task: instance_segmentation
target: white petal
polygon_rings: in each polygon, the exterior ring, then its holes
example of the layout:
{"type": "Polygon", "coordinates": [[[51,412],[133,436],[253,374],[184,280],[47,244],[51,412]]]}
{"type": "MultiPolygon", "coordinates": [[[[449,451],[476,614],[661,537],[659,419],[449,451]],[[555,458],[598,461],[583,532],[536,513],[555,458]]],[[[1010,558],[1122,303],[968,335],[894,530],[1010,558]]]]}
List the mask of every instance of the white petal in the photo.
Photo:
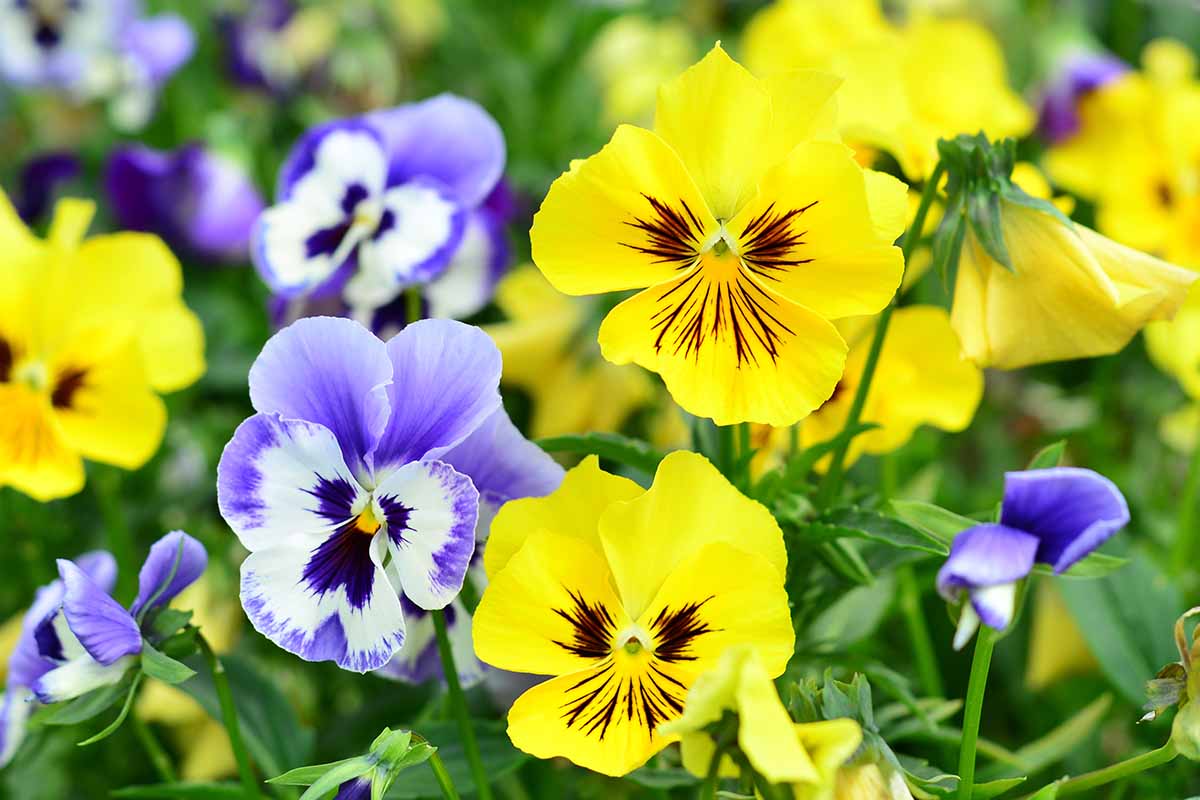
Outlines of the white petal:
{"type": "Polygon", "coordinates": [[[109,665],[103,665],[86,655],[71,660],[43,675],[32,688],[39,701],[46,703],[59,702],[77,697],[95,689],[117,683],[135,663],[139,657],[132,655],[123,657],[109,665]]]}
{"type": "Polygon", "coordinates": [[[978,630],[980,619],[969,601],[963,603],[960,617],[953,642],[953,648],[957,651],[963,649],[978,630]]]}

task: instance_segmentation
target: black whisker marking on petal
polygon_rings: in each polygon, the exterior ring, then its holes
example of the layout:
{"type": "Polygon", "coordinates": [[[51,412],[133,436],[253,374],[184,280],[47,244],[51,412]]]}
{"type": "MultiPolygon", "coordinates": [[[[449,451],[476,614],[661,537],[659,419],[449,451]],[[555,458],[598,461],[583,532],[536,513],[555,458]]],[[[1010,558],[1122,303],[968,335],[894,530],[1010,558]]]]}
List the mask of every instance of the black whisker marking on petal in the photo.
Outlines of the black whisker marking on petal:
{"type": "Polygon", "coordinates": [[[64,409],[71,408],[77,392],[84,387],[87,374],[87,370],[82,368],[67,368],[60,373],[51,392],[51,403],[54,408],[64,409]]]}
{"type": "Polygon", "coordinates": [[[655,638],[654,657],[668,663],[696,660],[690,649],[694,640],[700,636],[717,630],[699,616],[700,609],[708,602],[713,599],[711,595],[703,600],[696,602],[690,602],[677,609],[662,608],[651,623],[650,628],[655,638]]]}
{"type": "Polygon", "coordinates": [[[16,360],[16,354],[13,347],[7,340],[0,338],[0,383],[11,381],[11,375],[14,364],[16,360]]]}
{"type": "Polygon", "coordinates": [[[352,608],[363,609],[370,601],[375,580],[376,568],[370,556],[370,548],[374,537],[362,534],[351,520],[339,527],[311,553],[302,573],[302,579],[308,586],[312,593],[320,597],[331,591],[342,588],[352,608]]]}
{"type": "Polygon", "coordinates": [[[566,642],[555,640],[554,643],[571,653],[583,658],[602,659],[607,657],[612,653],[615,630],[615,623],[610,613],[602,603],[589,603],[579,594],[564,586],[572,601],[572,609],[553,609],[554,613],[563,618],[572,625],[572,641],[566,642]]]}
{"type": "Polygon", "coordinates": [[[703,233],[702,225],[687,203],[681,199],[677,202],[683,211],[647,194],[642,194],[652,209],[648,218],[635,217],[622,223],[641,231],[646,235],[646,241],[642,244],[618,242],[622,246],[653,257],[653,263],[672,263],[680,270],[692,267],[699,258],[699,249],[703,233]]]}
{"type": "Polygon", "coordinates": [[[798,258],[793,251],[804,243],[803,237],[807,231],[795,231],[792,223],[806,211],[814,206],[819,201],[814,201],[805,206],[785,212],[777,212],[773,202],[747,225],[741,236],[741,257],[747,269],[762,278],[778,281],[777,273],[786,269],[811,262],[812,258],[798,258]]]}

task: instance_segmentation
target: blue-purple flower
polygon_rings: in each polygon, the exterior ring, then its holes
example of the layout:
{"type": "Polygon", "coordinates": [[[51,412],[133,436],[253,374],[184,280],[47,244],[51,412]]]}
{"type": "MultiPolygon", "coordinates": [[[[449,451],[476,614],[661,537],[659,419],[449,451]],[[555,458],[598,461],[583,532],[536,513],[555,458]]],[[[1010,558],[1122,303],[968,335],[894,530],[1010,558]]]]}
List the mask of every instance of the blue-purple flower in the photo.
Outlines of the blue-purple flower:
{"type": "Polygon", "coordinates": [[[21,633],[9,662],[7,685],[0,713],[0,766],[10,760],[22,740],[26,722],[34,704],[60,702],[121,681],[143,650],[142,621],[150,611],[163,607],[202,574],[208,562],[203,545],[180,530],[166,534],[153,545],[139,575],[138,598],[127,611],[110,595],[116,579],[116,564],[111,554],[103,551],[87,552],[74,561],[58,560],[59,579],[39,589],[24,619],[21,633]]]}
{"type": "Polygon", "coordinates": [[[530,479],[553,469],[547,456],[494,433],[513,434],[499,398],[500,355],[488,336],[476,328],[444,319],[414,322],[385,344],[356,322],[329,316],[299,320],[270,339],[249,373],[251,402],[257,413],[239,426],[218,465],[218,501],[222,515],[251,554],[242,565],[241,601],[254,627],[284,649],[310,661],[333,660],[345,669],[363,672],[383,667],[406,641],[405,601],[424,611],[446,608],[461,588],[474,553],[481,494],[472,481],[472,472],[489,493],[494,469],[500,491],[523,492],[520,481],[503,482],[501,468],[530,479]],[[507,462],[476,465],[469,460],[474,448],[500,444],[507,462]]]}
{"type": "Polygon", "coordinates": [[[227,68],[232,78],[239,84],[278,91],[290,88],[298,77],[292,61],[288,59],[284,33],[297,11],[295,4],[289,0],[257,0],[239,13],[222,15],[218,21],[226,51],[227,68]]]}
{"type": "Polygon", "coordinates": [[[114,119],[124,128],[137,128],[148,120],[158,88],[191,57],[195,46],[194,34],[181,17],[168,13],[144,18],[139,0],[0,0],[0,76],[16,86],[56,88],[79,99],[112,98],[114,119]]]}
{"type": "Polygon", "coordinates": [[[501,181],[505,160],[504,137],[494,120],[477,103],[445,93],[421,102],[323,124],[305,134],[292,150],[280,173],[276,204],[262,213],[255,228],[252,254],[256,267],[279,301],[288,307],[282,316],[292,319],[330,302],[366,323],[374,323],[374,314],[398,300],[405,288],[420,287],[430,315],[464,317],[485,306],[507,259],[503,235],[506,208],[501,181]]]}
{"type": "Polygon", "coordinates": [[[32,226],[38,223],[48,214],[59,189],[64,184],[78,177],[82,171],[82,164],[74,153],[67,151],[49,151],[30,158],[21,168],[16,189],[11,195],[18,214],[27,225],[32,226]]]}
{"type": "Polygon", "coordinates": [[[1004,495],[999,523],[982,523],[963,531],[954,539],[949,556],[937,575],[937,590],[950,602],[957,602],[963,593],[967,594],[954,643],[956,650],[965,645],[981,622],[998,631],[1006,630],[1013,617],[1017,582],[1028,576],[1036,563],[1049,564],[1056,574],[1067,570],[1127,524],[1130,516],[1124,496],[1111,481],[1091,470],[1067,467],[1006,473],[1004,495]]]}
{"type": "Polygon", "coordinates": [[[1114,56],[1102,53],[1076,52],[1064,58],[1057,73],[1044,89],[1039,109],[1038,129],[1043,138],[1053,145],[1071,137],[1079,130],[1080,122],[1077,106],[1083,97],[1129,72],[1129,66],[1114,56]]]}
{"type": "Polygon", "coordinates": [[[114,213],[122,228],[155,233],[163,238],[176,250],[208,261],[236,261],[248,258],[251,229],[265,206],[262,197],[248,175],[238,165],[196,142],[170,152],[159,151],[136,143],[119,147],[109,156],[105,179],[106,190],[114,213]]]}

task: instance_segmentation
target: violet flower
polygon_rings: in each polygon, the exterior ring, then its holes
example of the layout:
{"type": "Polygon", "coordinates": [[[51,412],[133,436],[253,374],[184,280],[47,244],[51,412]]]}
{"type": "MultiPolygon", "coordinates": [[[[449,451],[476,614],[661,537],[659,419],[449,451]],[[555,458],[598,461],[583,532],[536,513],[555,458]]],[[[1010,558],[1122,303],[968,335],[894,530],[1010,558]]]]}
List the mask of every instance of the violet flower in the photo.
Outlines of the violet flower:
{"type": "Polygon", "coordinates": [[[1038,129],[1043,138],[1052,144],[1060,143],[1078,132],[1080,125],[1078,106],[1083,97],[1129,72],[1129,67],[1122,61],[1114,56],[1101,53],[1078,52],[1064,58],[1058,73],[1045,87],[1039,108],[1038,129]]]}
{"type": "Polygon", "coordinates": [[[105,179],[106,190],[115,216],[123,229],[153,232],[162,237],[175,249],[206,261],[238,261],[248,258],[250,236],[255,220],[264,208],[263,199],[248,175],[235,164],[199,144],[190,144],[171,152],[162,152],[137,144],[118,147],[109,157],[105,179]]]}
{"type": "Polygon", "coordinates": [[[32,226],[45,217],[51,208],[58,186],[79,176],[82,171],[82,164],[76,155],[68,151],[50,151],[31,158],[22,167],[18,180],[17,191],[12,194],[17,213],[26,224],[32,226]]]}
{"type": "Polygon", "coordinates": [[[217,19],[221,37],[226,46],[226,63],[229,74],[238,84],[281,92],[291,87],[297,76],[285,69],[273,55],[283,48],[282,34],[296,13],[296,5],[290,0],[257,0],[240,13],[223,15],[217,19]]]}
{"type": "Polygon", "coordinates": [[[262,214],[256,226],[252,254],[256,267],[275,295],[277,308],[285,320],[322,311],[349,314],[378,330],[384,329],[405,288],[421,287],[424,311],[428,316],[466,317],[485,306],[507,261],[503,224],[511,210],[501,178],[505,162],[504,137],[493,119],[476,103],[446,93],[424,101],[321,125],[305,134],[292,150],[280,173],[277,203],[262,214]]]}
{"type": "MultiPolygon", "coordinates": [[[[249,375],[251,401],[257,413],[239,426],[218,464],[218,502],[222,515],[251,554],[242,565],[241,600],[254,628],[284,649],[310,661],[333,660],[345,669],[363,672],[383,667],[406,642],[405,600],[423,611],[446,608],[459,592],[473,557],[481,494],[470,477],[454,465],[474,471],[486,493],[502,469],[552,482],[558,471],[547,456],[531,447],[514,447],[499,396],[500,355],[489,337],[478,329],[448,320],[426,320],[411,324],[386,344],[352,320],[321,317],[300,320],[275,335],[264,347],[249,375]],[[474,464],[471,454],[494,443],[508,461],[474,464]]],[[[495,485],[522,492],[525,483],[496,479],[495,485]]]]}
{"type": "Polygon", "coordinates": [[[1017,582],[1029,575],[1036,563],[1049,564],[1057,575],[1081,560],[1130,521],[1125,498],[1111,481],[1091,470],[1067,467],[1006,473],[1004,496],[999,523],[982,523],[962,531],[954,539],[949,556],[937,575],[937,589],[948,602],[956,602],[967,593],[953,647],[960,650],[977,630],[980,621],[998,631],[1006,630],[1014,613],[1017,582]]]}

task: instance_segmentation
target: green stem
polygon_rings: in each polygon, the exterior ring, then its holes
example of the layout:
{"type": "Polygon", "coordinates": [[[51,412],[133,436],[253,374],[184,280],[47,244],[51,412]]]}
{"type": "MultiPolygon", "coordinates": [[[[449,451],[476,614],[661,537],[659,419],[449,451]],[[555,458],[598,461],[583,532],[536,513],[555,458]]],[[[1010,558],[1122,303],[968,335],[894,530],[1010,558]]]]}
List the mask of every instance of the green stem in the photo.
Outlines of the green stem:
{"type": "MultiPolygon", "coordinates": [[[[1173,743],[1169,741],[1165,745],[1155,750],[1136,756],[1106,767],[1069,779],[1058,784],[1057,798],[1087,791],[1168,763],[1176,757],[1178,753],[1173,743]]],[[[1021,798],[1021,800],[1030,800],[1036,793],[1021,798]]]]}
{"type": "MultiPolygon", "coordinates": [[[[862,373],[843,430],[848,430],[858,425],[880,356],[890,321],[898,296],[898,291],[880,314],[862,373]]],[[[905,266],[910,259],[920,238],[929,209],[937,193],[937,186],[944,171],[944,165],[939,161],[925,184],[917,211],[902,240],[902,252],[905,266]]],[[[819,496],[819,506],[826,507],[836,499],[841,490],[845,457],[852,439],[845,438],[834,451],[829,468],[821,484],[819,496]]]]}
{"type": "Polygon", "coordinates": [[[406,325],[419,320],[423,317],[422,310],[422,302],[420,293],[417,288],[409,288],[405,293],[406,325]]]}
{"type": "MultiPolygon", "coordinates": [[[[1198,501],[1197,495],[1200,490],[1200,425],[1198,425],[1196,440],[1193,446],[1188,472],[1179,504],[1177,522],[1171,563],[1177,573],[1191,566],[1193,547],[1193,522],[1198,501]]],[[[1200,415],[1196,418],[1200,421],[1200,415]]]]}
{"type": "Polygon", "coordinates": [[[726,751],[726,746],[717,746],[714,751],[710,761],[706,777],[700,788],[699,800],[714,800],[720,781],[719,770],[726,751]]]}
{"type": "Polygon", "coordinates": [[[996,639],[996,634],[989,626],[981,625],[976,640],[965,704],[959,760],[959,782],[957,800],[971,800],[974,784],[977,742],[982,712],[982,706],[991,659],[996,639]]]}
{"type": "Polygon", "coordinates": [[[236,707],[224,666],[204,636],[197,632],[196,641],[210,670],[218,698],[224,724],[237,764],[240,780],[246,797],[252,799],[260,797],[259,786],[252,769],[249,756],[242,738],[236,707]]]}
{"type": "Polygon", "coordinates": [[[922,611],[920,592],[912,566],[907,564],[899,567],[897,573],[899,583],[900,603],[905,622],[913,647],[919,681],[925,695],[932,697],[944,697],[944,690],[934,646],[927,623],[922,611]]]}
{"type": "Polygon", "coordinates": [[[492,800],[491,786],[482,762],[479,749],[471,724],[465,697],[459,679],[448,635],[444,611],[438,610],[431,612],[434,625],[438,649],[448,690],[449,699],[457,720],[463,741],[464,750],[478,791],[479,800],[492,800]]]}
{"type": "Polygon", "coordinates": [[[736,461],[735,446],[734,425],[721,425],[716,427],[718,432],[718,449],[720,462],[717,466],[729,481],[734,481],[733,466],[736,461]]]}
{"type": "Polygon", "coordinates": [[[435,751],[428,761],[431,768],[446,800],[460,800],[460,796],[456,789],[450,776],[443,762],[437,752],[435,751]]]}
{"type": "Polygon", "coordinates": [[[135,713],[130,716],[130,721],[134,732],[150,760],[161,781],[168,783],[175,782],[177,778],[170,757],[148,725],[135,713]]]}
{"type": "Polygon", "coordinates": [[[121,494],[121,477],[115,468],[97,470],[91,481],[106,533],[108,547],[118,564],[117,579],[114,596],[123,601],[128,601],[133,597],[138,565],[134,564],[135,554],[134,538],[124,515],[121,494]]]}

